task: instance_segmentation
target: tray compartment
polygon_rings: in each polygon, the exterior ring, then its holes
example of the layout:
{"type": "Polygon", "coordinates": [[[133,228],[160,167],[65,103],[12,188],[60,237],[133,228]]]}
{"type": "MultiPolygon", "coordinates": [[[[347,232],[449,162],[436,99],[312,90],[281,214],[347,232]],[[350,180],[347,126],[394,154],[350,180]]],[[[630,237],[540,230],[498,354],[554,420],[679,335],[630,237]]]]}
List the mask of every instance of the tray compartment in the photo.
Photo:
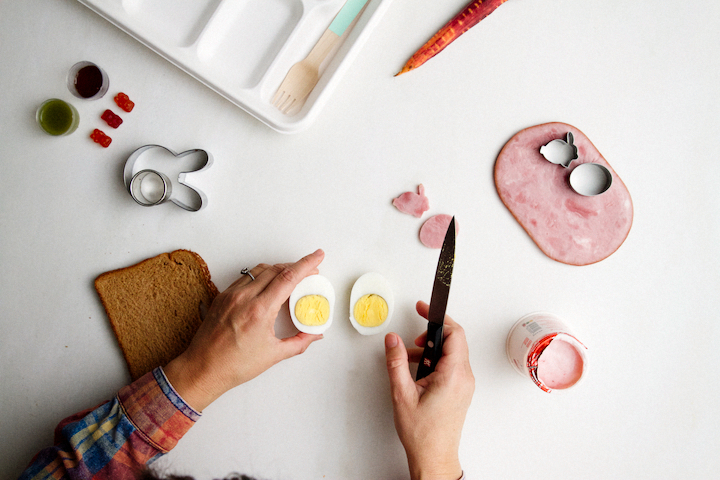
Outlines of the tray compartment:
{"type": "Polygon", "coordinates": [[[303,3],[299,0],[244,0],[230,1],[226,0],[215,12],[202,33],[196,44],[198,58],[213,74],[219,83],[230,89],[244,88],[249,89],[256,85],[283,46],[303,15],[303,3]]]}
{"type": "Polygon", "coordinates": [[[139,30],[148,32],[154,37],[161,38],[168,43],[180,47],[187,47],[195,43],[198,37],[207,23],[223,0],[121,0],[123,8],[132,22],[139,30]]]}
{"type": "MultiPolygon", "coordinates": [[[[269,103],[292,66],[306,57],[332,22],[335,16],[344,4],[346,0],[326,0],[314,5],[305,12],[302,19],[289,39],[267,70],[262,81],[261,98],[269,103]]],[[[328,63],[321,65],[321,80],[328,63]]],[[[333,54],[329,58],[333,60],[333,54]]],[[[342,46],[338,45],[338,49],[342,46]]]]}

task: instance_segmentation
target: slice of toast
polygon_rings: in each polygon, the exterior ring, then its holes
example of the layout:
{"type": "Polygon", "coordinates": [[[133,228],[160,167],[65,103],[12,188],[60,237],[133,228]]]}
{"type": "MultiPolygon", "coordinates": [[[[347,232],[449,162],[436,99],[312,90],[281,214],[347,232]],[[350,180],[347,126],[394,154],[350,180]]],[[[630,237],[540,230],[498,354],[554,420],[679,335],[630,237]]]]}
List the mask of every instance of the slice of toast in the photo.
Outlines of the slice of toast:
{"type": "Polygon", "coordinates": [[[101,274],[95,281],[95,286],[119,343],[133,381],[158,366],[163,366],[186,349],[201,323],[200,304],[208,308],[219,291],[213,283],[206,262],[197,254],[187,250],[178,250],[147,259],[135,265],[101,274]]]}

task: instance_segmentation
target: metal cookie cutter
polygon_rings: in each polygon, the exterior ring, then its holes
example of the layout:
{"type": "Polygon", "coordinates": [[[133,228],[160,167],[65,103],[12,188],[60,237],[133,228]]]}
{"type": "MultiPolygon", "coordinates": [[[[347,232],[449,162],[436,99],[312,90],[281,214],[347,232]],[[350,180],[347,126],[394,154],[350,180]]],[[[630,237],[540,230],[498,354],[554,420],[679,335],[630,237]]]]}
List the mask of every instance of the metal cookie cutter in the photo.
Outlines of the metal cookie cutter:
{"type": "Polygon", "coordinates": [[[578,158],[577,147],[573,144],[574,138],[571,132],[567,132],[566,141],[559,139],[553,140],[540,148],[540,152],[546,159],[552,163],[559,164],[566,168],[568,167],[572,161],[578,158]]]}
{"type": "MultiPolygon", "coordinates": [[[[571,188],[577,193],[584,196],[593,196],[601,194],[607,191],[610,187],[612,183],[612,175],[608,169],[602,165],[595,163],[582,163],[574,168],[570,174],[569,181],[571,188]]],[[[567,132],[566,141],[559,139],[555,139],[540,147],[540,153],[550,162],[568,168],[571,162],[578,158],[577,147],[573,144],[574,138],[571,132],[567,132]]]]}
{"type": "Polygon", "coordinates": [[[132,198],[139,204],[143,206],[152,206],[161,204],[169,200],[185,210],[192,211],[197,211],[207,206],[207,198],[205,194],[187,181],[187,175],[207,170],[212,164],[213,160],[210,153],[201,149],[196,149],[178,153],[159,145],[146,145],[139,148],[132,153],[126,162],[123,175],[125,185],[132,198]]]}
{"type": "Polygon", "coordinates": [[[572,188],[578,193],[585,196],[593,196],[601,194],[607,191],[610,187],[612,183],[612,175],[608,169],[602,165],[595,163],[583,163],[575,167],[571,173],[569,178],[569,182],[572,188]]]}

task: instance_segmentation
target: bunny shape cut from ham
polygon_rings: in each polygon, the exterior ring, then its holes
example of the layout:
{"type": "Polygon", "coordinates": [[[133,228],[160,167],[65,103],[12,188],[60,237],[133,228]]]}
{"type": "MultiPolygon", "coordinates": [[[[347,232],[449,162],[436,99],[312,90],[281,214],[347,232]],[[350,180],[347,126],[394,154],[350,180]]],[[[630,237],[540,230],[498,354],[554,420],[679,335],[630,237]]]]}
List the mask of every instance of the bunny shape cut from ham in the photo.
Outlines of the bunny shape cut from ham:
{"type": "Polygon", "coordinates": [[[401,212],[420,218],[429,208],[429,200],[424,193],[424,188],[422,184],[418,185],[417,193],[411,192],[405,192],[393,200],[393,205],[401,212]]]}

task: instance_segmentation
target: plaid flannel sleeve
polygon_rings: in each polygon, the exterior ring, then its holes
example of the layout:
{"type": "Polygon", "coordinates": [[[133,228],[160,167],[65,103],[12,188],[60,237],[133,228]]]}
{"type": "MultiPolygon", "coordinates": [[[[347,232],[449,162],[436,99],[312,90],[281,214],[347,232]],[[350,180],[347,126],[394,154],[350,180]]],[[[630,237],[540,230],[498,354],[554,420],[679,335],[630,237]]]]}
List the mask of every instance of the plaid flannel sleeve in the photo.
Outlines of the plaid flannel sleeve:
{"type": "Polygon", "coordinates": [[[145,466],[172,449],[199,418],[200,414],[187,405],[171,386],[161,368],[157,368],[119,391],[114,399],[101,405],[94,409],[81,412],[65,419],[56,428],[54,446],[40,451],[20,477],[21,480],[38,479],[71,479],[116,480],[135,479],[137,472],[145,466]]]}

